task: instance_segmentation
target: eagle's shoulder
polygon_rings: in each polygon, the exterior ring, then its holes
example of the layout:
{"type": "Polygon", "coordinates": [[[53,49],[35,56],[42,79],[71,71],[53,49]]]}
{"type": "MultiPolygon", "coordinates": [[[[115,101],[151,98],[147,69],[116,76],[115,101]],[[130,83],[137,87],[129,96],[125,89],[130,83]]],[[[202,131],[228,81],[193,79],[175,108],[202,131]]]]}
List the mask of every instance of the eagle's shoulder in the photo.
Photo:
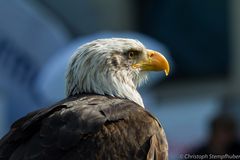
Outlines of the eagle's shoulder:
{"type": "MultiPolygon", "coordinates": [[[[23,155],[27,160],[36,157],[44,157],[50,159],[65,155],[69,156],[66,152],[73,148],[73,147],[78,148],[78,151],[91,153],[91,151],[86,151],[85,148],[94,149],[99,147],[98,151],[100,152],[102,148],[99,144],[112,145],[119,145],[122,140],[129,148],[123,147],[121,152],[129,152],[131,148],[130,144],[142,144],[143,148],[150,148],[150,143],[157,138],[157,140],[162,139],[162,135],[159,134],[159,130],[162,130],[161,126],[153,116],[142,107],[135,103],[126,99],[121,99],[108,96],[94,95],[81,95],[69,98],[68,98],[50,107],[33,112],[20,119],[13,124],[8,134],[0,140],[0,160],[10,156],[14,159],[19,160],[23,155]],[[96,142],[92,140],[98,141],[99,146],[96,146],[96,142]],[[150,138],[155,134],[155,139],[150,138]],[[139,135],[136,140],[135,135],[139,135]],[[56,151],[60,155],[56,156],[56,151]],[[141,131],[141,137],[139,134],[141,131]]],[[[70,155],[71,156],[79,152],[75,152],[70,155]]],[[[106,153],[103,150],[101,153],[106,153]]]]}

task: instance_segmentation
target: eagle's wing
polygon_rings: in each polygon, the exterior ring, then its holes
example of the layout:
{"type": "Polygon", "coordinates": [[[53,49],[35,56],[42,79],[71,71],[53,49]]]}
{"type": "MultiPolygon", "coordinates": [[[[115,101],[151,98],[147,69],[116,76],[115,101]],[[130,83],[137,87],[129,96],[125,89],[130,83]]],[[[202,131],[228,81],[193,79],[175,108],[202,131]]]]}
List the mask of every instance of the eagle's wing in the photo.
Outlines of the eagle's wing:
{"type": "Polygon", "coordinates": [[[84,96],[71,98],[61,102],[49,108],[36,111],[17,121],[12,127],[10,131],[0,142],[0,160],[48,160],[64,160],[87,159],[165,159],[167,154],[167,142],[163,130],[157,120],[142,108],[133,102],[127,100],[96,95],[86,95],[84,96]]]}

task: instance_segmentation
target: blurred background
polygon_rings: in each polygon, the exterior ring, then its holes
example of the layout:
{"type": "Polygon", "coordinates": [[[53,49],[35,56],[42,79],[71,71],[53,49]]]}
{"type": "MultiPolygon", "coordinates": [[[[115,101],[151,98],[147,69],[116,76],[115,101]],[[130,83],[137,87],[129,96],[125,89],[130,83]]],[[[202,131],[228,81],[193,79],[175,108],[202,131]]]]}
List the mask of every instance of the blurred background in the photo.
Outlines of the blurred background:
{"type": "Polygon", "coordinates": [[[93,0],[74,0],[70,1],[64,0],[13,0],[11,1],[0,1],[0,138],[7,132],[12,122],[23,116],[29,112],[54,103],[64,97],[64,76],[69,57],[78,46],[86,42],[99,38],[123,37],[139,39],[149,48],[157,50],[163,53],[171,63],[171,74],[166,79],[163,74],[155,73],[151,74],[149,82],[140,89],[147,109],[154,113],[160,120],[165,129],[169,143],[169,150],[170,159],[179,159],[181,154],[197,153],[202,154],[206,153],[221,154],[229,153],[236,154],[240,152],[239,142],[240,108],[240,0],[187,0],[183,1],[175,0],[107,0],[103,1],[93,0]]]}

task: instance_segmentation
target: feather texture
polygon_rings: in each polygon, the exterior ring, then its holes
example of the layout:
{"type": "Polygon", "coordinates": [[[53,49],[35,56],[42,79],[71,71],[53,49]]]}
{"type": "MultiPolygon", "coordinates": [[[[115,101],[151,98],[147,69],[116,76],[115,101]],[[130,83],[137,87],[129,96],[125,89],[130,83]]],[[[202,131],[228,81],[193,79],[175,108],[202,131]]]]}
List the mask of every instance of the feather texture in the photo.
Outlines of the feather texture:
{"type": "MultiPolygon", "coordinates": [[[[142,99],[140,95],[136,89],[139,85],[147,79],[147,72],[142,72],[138,69],[133,69],[131,66],[133,62],[128,60],[124,54],[129,50],[137,50],[140,52],[145,52],[146,49],[143,44],[136,40],[131,39],[115,38],[110,39],[99,39],[88,43],[84,45],[79,47],[73,55],[70,61],[67,72],[66,77],[66,92],[67,96],[83,93],[95,93],[97,94],[114,96],[115,97],[126,98],[135,102],[144,107],[142,99]]],[[[142,54],[143,56],[146,54],[142,54]]]]}
{"type": "Polygon", "coordinates": [[[74,97],[66,99],[52,106],[29,114],[12,125],[10,132],[0,141],[0,160],[53,160],[98,159],[112,159],[116,160],[133,159],[167,159],[167,144],[165,135],[163,130],[156,118],[139,105],[129,100],[104,96],[98,95],[79,95],[74,97]]]}

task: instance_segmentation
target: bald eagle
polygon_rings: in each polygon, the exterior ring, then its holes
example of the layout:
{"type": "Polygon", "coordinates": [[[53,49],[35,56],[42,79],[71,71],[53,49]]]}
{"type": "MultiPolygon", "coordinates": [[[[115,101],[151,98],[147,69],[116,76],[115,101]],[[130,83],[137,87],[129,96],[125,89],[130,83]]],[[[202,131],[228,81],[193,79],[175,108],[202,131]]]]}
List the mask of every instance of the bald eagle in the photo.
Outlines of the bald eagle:
{"type": "Polygon", "coordinates": [[[67,98],[47,108],[40,109],[29,114],[13,123],[10,130],[0,141],[0,160],[87,160],[85,159],[112,160],[139,159],[154,160],[167,159],[168,155],[168,146],[165,134],[163,129],[157,118],[144,109],[144,104],[141,97],[136,88],[147,79],[147,71],[164,71],[167,75],[169,72],[169,64],[163,55],[155,51],[146,49],[143,44],[136,40],[119,38],[113,38],[109,39],[98,39],[80,46],[76,51],[71,58],[66,75],[66,90],[67,98]]]}

